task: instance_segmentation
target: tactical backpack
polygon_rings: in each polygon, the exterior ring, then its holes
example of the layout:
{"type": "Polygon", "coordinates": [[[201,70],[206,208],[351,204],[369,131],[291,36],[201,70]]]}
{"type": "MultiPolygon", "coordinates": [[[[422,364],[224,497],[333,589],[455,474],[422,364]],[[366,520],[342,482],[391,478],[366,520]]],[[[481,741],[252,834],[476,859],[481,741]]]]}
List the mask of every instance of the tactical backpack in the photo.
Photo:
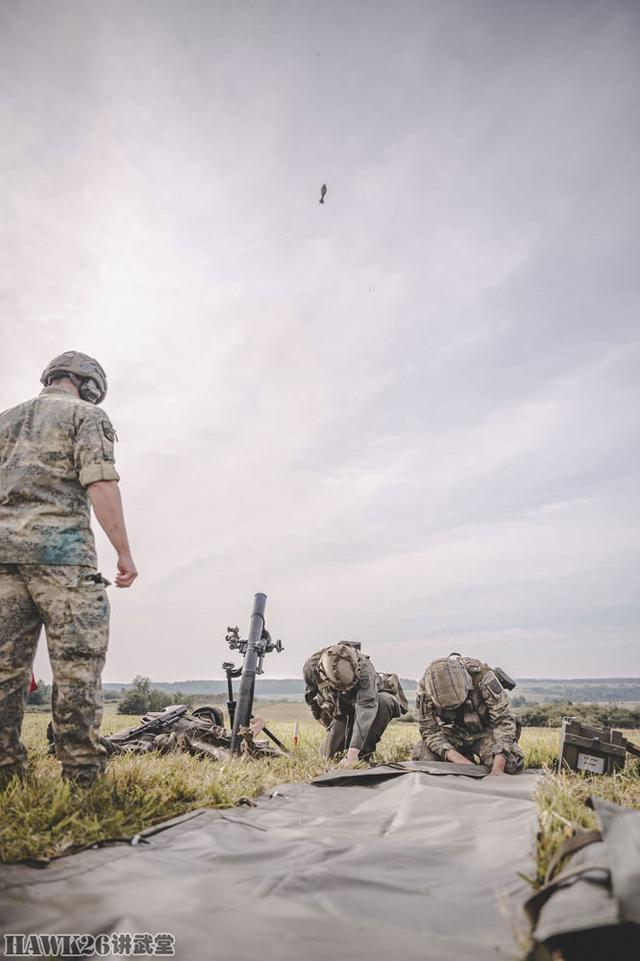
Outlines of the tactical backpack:
{"type": "Polygon", "coordinates": [[[400,710],[402,715],[408,713],[409,707],[408,701],[397,674],[393,673],[377,673],[378,683],[378,692],[385,692],[393,695],[399,700],[400,710]]]}

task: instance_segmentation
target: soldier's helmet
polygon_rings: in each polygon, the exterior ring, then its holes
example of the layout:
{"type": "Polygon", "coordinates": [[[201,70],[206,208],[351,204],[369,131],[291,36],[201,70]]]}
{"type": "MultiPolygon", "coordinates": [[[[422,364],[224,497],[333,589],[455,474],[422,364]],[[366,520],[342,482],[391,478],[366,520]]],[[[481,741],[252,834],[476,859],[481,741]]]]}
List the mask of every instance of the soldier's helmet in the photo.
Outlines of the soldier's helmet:
{"type": "Polygon", "coordinates": [[[326,648],[319,661],[319,671],[332,687],[340,691],[349,691],[357,682],[360,675],[360,665],[357,653],[351,644],[342,642],[326,648]]]}
{"type": "Polygon", "coordinates": [[[457,656],[450,656],[434,660],[426,669],[424,681],[427,692],[437,706],[444,709],[456,708],[463,703],[472,687],[471,677],[462,659],[457,656]]]}
{"type": "Polygon", "coordinates": [[[44,370],[41,377],[41,383],[45,386],[49,386],[55,379],[65,376],[70,378],[77,388],[81,398],[93,404],[100,404],[105,398],[107,391],[107,378],[104,370],[97,360],[83,353],[75,351],[68,351],[53,359],[44,370]]]}

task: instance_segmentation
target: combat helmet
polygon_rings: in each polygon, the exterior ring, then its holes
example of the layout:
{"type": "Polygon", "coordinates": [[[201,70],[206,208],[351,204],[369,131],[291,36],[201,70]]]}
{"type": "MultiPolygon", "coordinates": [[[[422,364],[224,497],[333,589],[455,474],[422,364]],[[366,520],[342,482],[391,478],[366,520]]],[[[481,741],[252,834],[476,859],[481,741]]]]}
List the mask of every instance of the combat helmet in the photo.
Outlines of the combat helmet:
{"type": "Polygon", "coordinates": [[[41,382],[45,387],[50,385],[54,380],[63,376],[67,377],[74,383],[82,399],[93,404],[100,404],[105,398],[107,391],[107,379],[103,368],[95,359],[83,353],[75,351],[67,351],[53,359],[44,370],[41,377],[41,382]]]}
{"type": "Polygon", "coordinates": [[[424,677],[424,683],[428,694],[436,705],[443,709],[458,708],[466,699],[473,685],[471,677],[463,661],[459,656],[454,655],[434,660],[427,668],[424,677]]]}
{"type": "Polygon", "coordinates": [[[360,674],[360,664],[358,654],[352,645],[346,642],[341,642],[325,649],[319,661],[319,671],[332,687],[340,691],[350,690],[358,681],[360,674]]]}

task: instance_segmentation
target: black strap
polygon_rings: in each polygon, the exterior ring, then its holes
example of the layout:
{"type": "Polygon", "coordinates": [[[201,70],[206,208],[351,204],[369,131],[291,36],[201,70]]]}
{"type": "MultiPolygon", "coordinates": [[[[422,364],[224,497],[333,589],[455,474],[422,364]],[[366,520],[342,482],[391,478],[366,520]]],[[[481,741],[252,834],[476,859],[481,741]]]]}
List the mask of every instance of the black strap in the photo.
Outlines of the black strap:
{"type": "Polygon", "coordinates": [[[545,876],[544,885],[548,884],[550,880],[555,873],[560,862],[566,857],[595,842],[602,840],[602,835],[600,831],[594,830],[589,831],[581,831],[566,839],[555,852],[548,866],[545,876]]]}

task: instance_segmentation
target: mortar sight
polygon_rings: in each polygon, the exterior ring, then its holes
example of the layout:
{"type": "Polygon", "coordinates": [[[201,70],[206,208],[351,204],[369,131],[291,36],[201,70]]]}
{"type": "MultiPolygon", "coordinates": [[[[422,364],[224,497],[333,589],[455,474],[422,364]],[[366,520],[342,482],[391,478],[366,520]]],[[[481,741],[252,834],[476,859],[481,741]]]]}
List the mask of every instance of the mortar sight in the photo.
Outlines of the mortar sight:
{"type": "MultiPolygon", "coordinates": [[[[283,651],[284,647],[280,639],[274,641],[267,629],[263,626],[259,638],[255,643],[254,648],[258,656],[259,662],[256,673],[262,673],[262,661],[265,654],[275,651],[279,653],[283,651]]],[[[238,650],[242,655],[246,655],[248,647],[249,640],[241,638],[239,632],[239,628],[237,627],[227,627],[227,631],[225,639],[229,646],[233,650],[238,650]]]]}

